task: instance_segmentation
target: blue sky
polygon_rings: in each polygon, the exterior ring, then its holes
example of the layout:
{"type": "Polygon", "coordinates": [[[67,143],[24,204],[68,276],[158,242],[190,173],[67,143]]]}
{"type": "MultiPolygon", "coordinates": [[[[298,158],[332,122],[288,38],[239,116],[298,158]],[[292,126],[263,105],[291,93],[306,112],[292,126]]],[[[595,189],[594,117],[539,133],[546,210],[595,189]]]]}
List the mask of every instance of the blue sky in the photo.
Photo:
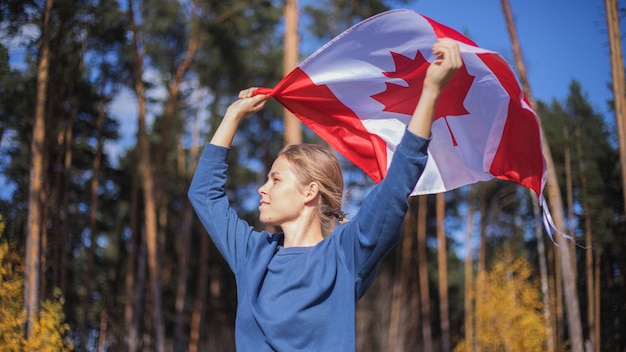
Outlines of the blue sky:
{"type": "MultiPolygon", "coordinates": [[[[596,112],[603,114],[609,122],[614,123],[613,114],[609,112],[607,101],[613,98],[608,86],[611,77],[608,40],[604,5],[602,1],[592,0],[509,0],[513,12],[534,99],[550,102],[554,99],[563,100],[567,97],[570,83],[574,79],[580,82],[582,88],[596,112]]],[[[509,61],[513,62],[512,50],[501,5],[499,0],[419,0],[409,8],[467,35],[481,47],[496,51],[509,61]]]]}

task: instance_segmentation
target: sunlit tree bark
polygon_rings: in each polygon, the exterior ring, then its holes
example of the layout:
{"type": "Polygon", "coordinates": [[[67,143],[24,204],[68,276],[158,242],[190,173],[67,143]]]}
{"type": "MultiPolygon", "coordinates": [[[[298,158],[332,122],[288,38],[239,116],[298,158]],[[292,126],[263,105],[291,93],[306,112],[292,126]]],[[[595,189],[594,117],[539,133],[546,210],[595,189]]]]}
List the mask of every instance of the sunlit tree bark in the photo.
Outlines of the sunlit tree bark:
{"type": "Polygon", "coordinates": [[[98,339],[98,347],[97,351],[100,352],[106,352],[107,350],[107,344],[108,322],[108,314],[106,309],[103,309],[100,313],[100,323],[98,339]]]}
{"type": "Polygon", "coordinates": [[[549,287],[552,316],[552,326],[555,339],[554,338],[555,349],[558,351],[562,343],[564,332],[564,327],[563,291],[562,278],[561,261],[559,257],[558,247],[554,246],[549,246],[547,250],[548,265],[554,269],[549,271],[549,278],[550,276],[549,287]]]}
{"type": "MultiPolygon", "coordinates": [[[[298,23],[299,12],[298,11],[298,0],[286,0],[284,10],[285,25],[284,44],[283,71],[285,76],[298,65],[299,57],[299,46],[298,23]]],[[[285,108],[284,111],[284,125],[285,145],[297,144],[302,143],[302,129],[301,124],[295,115],[285,108]]]]}
{"type": "Polygon", "coordinates": [[[403,232],[398,255],[392,290],[392,294],[390,318],[388,339],[387,346],[387,351],[405,351],[406,329],[407,322],[406,315],[406,309],[402,309],[407,305],[406,292],[408,287],[410,270],[411,252],[412,215],[409,211],[405,217],[403,232]]]}
{"type": "Polygon", "coordinates": [[[89,309],[91,305],[91,299],[94,281],[94,268],[96,240],[97,226],[98,204],[102,158],[104,145],[103,130],[106,107],[103,101],[99,108],[96,124],[96,149],[92,166],[93,172],[91,183],[89,232],[90,245],[87,251],[87,266],[84,279],[85,289],[85,294],[82,304],[83,318],[81,336],[81,350],[88,351],[89,329],[87,323],[89,320],[89,309]]]}
{"type": "Polygon", "coordinates": [[[439,288],[440,304],[441,346],[441,351],[446,352],[450,351],[450,330],[449,311],[448,288],[447,251],[447,243],[445,233],[445,227],[444,223],[445,215],[445,198],[444,193],[437,193],[436,198],[437,236],[438,251],[437,249],[438,257],[439,288]]]}
{"type": "Polygon", "coordinates": [[[581,137],[580,124],[577,123],[575,127],[576,144],[576,148],[578,155],[578,167],[580,176],[581,188],[581,198],[583,210],[583,214],[586,214],[584,222],[584,231],[585,245],[587,249],[585,252],[585,261],[587,300],[587,320],[588,328],[590,332],[589,336],[595,351],[600,351],[600,346],[598,338],[599,334],[597,330],[596,317],[595,311],[596,307],[595,301],[601,302],[599,298],[595,296],[595,287],[594,282],[598,279],[594,274],[594,269],[593,265],[595,248],[594,250],[592,240],[591,212],[588,199],[589,192],[585,168],[585,157],[582,146],[581,137]]]}
{"type": "Polygon", "coordinates": [[[423,342],[424,351],[433,351],[432,332],[430,309],[430,299],[428,273],[427,261],[426,234],[426,227],[427,205],[428,195],[420,195],[418,199],[417,237],[418,267],[420,288],[421,310],[421,322],[423,342]]]}
{"type": "MultiPolygon", "coordinates": [[[[126,246],[127,250],[126,266],[125,289],[126,298],[124,312],[124,319],[125,333],[124,338],[127,351],[133,352],[137,350],[137,339],[139,327],[136,306],[140,296],[136,294],[137,287],[142,287],[144,282],[137,268],[142,266],[138,264],[138,254],[140,243],[142,243],[139,228],[139,211],[138,207],[139,189],[139,179],[138,170],[135,162],[131,162],[131,186],[130,209],[129,219],[130,237],[126,246]]],[[[139,149],[135,148],[132,152],[131,160],[136,160],[139,149]]]]}
{"type": "Polygon", "coordinates": [[[42,24],[37,74],[37,86],[35,108],[31,146],[31,156],[29,184],[28,215],[26,230],[26,255],[24,291],[25,295],[24,306],[27,316],[26,336],[30,336],[38,309],[40,298],[40,255],[46,251],[41,247],[42,213],[43,205],[41,199],[43,188],[44,172],[43,168],[45,151],[45,109],[47,98],[47,89],[49,72],[50,30],[50,23],[53,0],[46,0],[42,24]]]}
{"type": "MultiPolygon", "coordinates": [[[[564,289],[565,302],[567,310],[568,328],[571,347],[573,352],[583,352],[583,333],[582,329],[580,311],[575,272],[572,263],[576,261],[570,250],[570,242],[565,238],[557,234],[556,240],[559,245],[564,289]]],[[[565,229],[565,218],[563,212],[563,206],[554,164],[548,143],[542,132],[542,145],[544,157],[546,161],[546,172],[547,176],[546,187],[547,198],[550,204],[555,225],[558,229],[565,229]]],[[[534,108],[534,103],[524,63],[512,13],[508,0],[501,0],[503,10],[507,25],[507,29],[511,39],[516,66],[524,92],[530,103],[534,108]]]]}
{"type": "MultiPolygon", "coordinates": [[[[184,330],[185,316],[184,311],[185,301],[187,294],[187,280],[189,273],[192,231],[193,210],[187,198],[181,200],[182,206],[181,213],[180,237],[181,237],[179,253],[179,271],[176,286],[176,300],[175,304],[176,316],[174,345],[176,350],[184,350],[184,330]]],[[[200,135],[200,118],[198,117],[200,108],[200,99],[196,99],[195,120],[192,136],[192,142],[190,152],[190,159],[192,162],[187,166],[183,143],[183,137],[182,132],[179,137],[178,149],[178,178],[184,180],[189,180],[196,167],[199,151],[200,135]]]]}
{"type": "Polygon", "coordinates": [[[150,277],[150,290],[152,294],[152,300],[155,336],[155,347],[157,352],[163,352],[165,348],[165,324],[162,306],[162,300],[160,266],[158,256],[157,223],[154,184],[150,148],[147,134],[146,119],[146,106],[143,79],[143,50],[140,46],[139,31],[135,22],[132,0],[128,0],[128,12],[132,35],[134,65],[134,86],[137,100],[139,115],[139,123],[137,137],[140,152],[139,169],[143,183],[145,234],[147,250],[147,260],[150,277]]]}
{"type": "Polygon", "coordinates": [[[595,335],[595,350],[599,351],[601,346],[601,314],[600,310],[601,306],[601,294],[600,290],[601,286],[601,277],[600,266],[601,256],[600,251],[594,251],[595,255],[594,258],[594,275],[595,279],[594,284],[594,295],[596,299],[594,301],[595,327],[594,331],[595,335]]]}
{"type": "MultiPolygon", "coordinates": [[[[484,280],[486,273],[486,261],[487,243],[486,234],[487,212],[486,189],[486,184],[480,184],[478,192],[478,207],[480,216],[479,223],[479,237],[477,266],[474,289],[475,307],[481,306],[485,298],[483,294],[485,284],[484,280]]],[[[480,339],[474,338],[474,347],[477,351],[481,351],[480,339]]]]}
{"type": "MultiPolygon", "coordinates": [[[[187,292],[187,280],[189,268],[188,260],[191,242],[191,226],[193,213],[185,192],[180,195],[182,204],[181,217],[181,240],[179,244],[179,271],[177,279],[176,288],[174,342],[174,350],[180,350],[184,349],[184,324],[185,320],[184,309],[187,292]]],[[[194,58],[200,42],[200,32],[195,3],[191,10],[191,33],[187,49],[187,54],[175,72],[174,78],[170,85],[168,99],[166,103],[164,119],[161,135],[162,137],[157,157],[156,174],[165,174],[164,169],[167,149],[169,148],[169,136],[178,101],[178,95],[182,81],[194,58]]],[[[178,159],[179,163],[178,172],[179,179],[186,180],[189,173],[184,166],[185,158],[182,145],[182,135],[179,131],[178,146],[178,159]]],[[[167,215],[167,197],[159,195],[159,206],[167,215]]],[[[159,230],[162,234],[160,238],[165,238],[165,226],[161,226],[159,230]]],[[[197,154],[198,137],[196,138],[194,147],[197,154]]],[[[164,178],[159,178],[158,182],[164,182],[164,178]]],[[[159,187],[161,191],[166,187],[159,187]]],[[[195,164],[191,165],[195,170],[195,164]]],[[[195,155],[192,160],[196,159],[195,155]]]]}
{"type": "Polygon", "coordinates": [[[626,210],[626,88],[620,27],[618,12],[618,4],[617,0],[604,0],[609,41],[610,55],[612,78],[612,85],[615,104],[615,115],[620,155],[621,170],[622,178],[622,185],[624,204],[623,215],[626,210]]]}
{"type": "Polygon", "coordinates": [[[200,232],[199,255],[198,284],[194,298],[191,322],[189,344],[188,350],[191,352],[196,352],[201,351],[200,346],[200,335],[204,325],[202,317],[203,317],[206,305],[205,303],[208,296],[208,285],[209,281],[208,277],[209,265],[209,249],[210,243],[208,234],[203,231],[200,232]]]}
{"type": "Polygon", "coordinates": [[[464,295],[465,337],[468,352],[472,352],[475,350],[474,335],[473,299],[473,249],[474,213],[475,186],[470,185],[468,201],[467,231],[466,236],[466,249],[467,251],[464,266],[464,272],[465,282],[464,295]]]}
{"type": "MultiPolygon", "coordinates": [[[[542,296],[544,318],[544,322],[546,330],[546,352],[554,352],[555,350],[553,322],[552,312],[550,299],[549,280],[547,265],[542,223],[541,218],[541,209],[540,209],[537,197],[535,195],[533,205],[535,221],[535,236],[537,243],[538,257],[540,273],[540,281],[542,296]]],[[[531,192],[533,196],[535,194],[531,192]]]]}

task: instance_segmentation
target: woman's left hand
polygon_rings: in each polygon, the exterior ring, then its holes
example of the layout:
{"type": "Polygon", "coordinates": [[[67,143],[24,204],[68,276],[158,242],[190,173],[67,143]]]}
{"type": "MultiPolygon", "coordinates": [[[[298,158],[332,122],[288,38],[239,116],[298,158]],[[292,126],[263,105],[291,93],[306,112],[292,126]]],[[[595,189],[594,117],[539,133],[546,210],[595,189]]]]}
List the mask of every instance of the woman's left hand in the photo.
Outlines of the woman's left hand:
{"type": "Polygon", "coordinates": [[[457,42],[449,38],[443,38],[433,45],[433,53],[438,56],[428,67],[424,83],[424,90],[434,89],[438,93],[442,91],[445,86],[463,64],[459,46],[457,42]]]}

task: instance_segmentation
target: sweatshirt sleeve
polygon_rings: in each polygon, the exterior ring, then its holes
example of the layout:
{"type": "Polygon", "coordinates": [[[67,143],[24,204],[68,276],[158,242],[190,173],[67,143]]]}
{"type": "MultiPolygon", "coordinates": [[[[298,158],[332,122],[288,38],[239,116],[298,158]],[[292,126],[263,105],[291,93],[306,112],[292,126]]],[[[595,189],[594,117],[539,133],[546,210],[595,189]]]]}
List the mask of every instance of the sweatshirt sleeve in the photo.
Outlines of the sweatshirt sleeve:
{"type": "Polygon", "coordinates": [[[201,156],[189,188],[188,196],[197,215],[215,244],[235,274],[246,256],[248,242],[254,231],[248,223],[240,219],[230,205],[225,190],[227,165],[226,160],[229,152],[228,148],[207,144],[201,156]]]}
{"type": "Polygon", "coordinates": [[[408,208],[407,198],[413,190],[424,169],[427,159],[427,150],[430,139],[424,139],[413,134],[407,130],[396,150],[386,176],[366,197],[356,216],[349,221],[344,227],[340,242],[348,266],[352,268],[361,287],[370,285],[366,281],[370,279],[371,274],[375,272],[379,264],[384,257],[399,241],[401,234],[401,229],[405,214],[408,208]]]}

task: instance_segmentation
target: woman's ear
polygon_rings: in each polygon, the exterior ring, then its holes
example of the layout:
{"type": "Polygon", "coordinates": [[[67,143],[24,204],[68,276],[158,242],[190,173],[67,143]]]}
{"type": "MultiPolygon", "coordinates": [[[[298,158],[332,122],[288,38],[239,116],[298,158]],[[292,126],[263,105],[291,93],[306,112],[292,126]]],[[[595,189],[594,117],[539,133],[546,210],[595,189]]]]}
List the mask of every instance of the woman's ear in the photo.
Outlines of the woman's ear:
{"type": "Polygon", "coordinates": [[[311,182],[307,187],[306,185],[305,194],[305,198],[307,202],[312,200],[316,198],[319,193],[319,189],[317,183],[315,182],[311,182]]]}

